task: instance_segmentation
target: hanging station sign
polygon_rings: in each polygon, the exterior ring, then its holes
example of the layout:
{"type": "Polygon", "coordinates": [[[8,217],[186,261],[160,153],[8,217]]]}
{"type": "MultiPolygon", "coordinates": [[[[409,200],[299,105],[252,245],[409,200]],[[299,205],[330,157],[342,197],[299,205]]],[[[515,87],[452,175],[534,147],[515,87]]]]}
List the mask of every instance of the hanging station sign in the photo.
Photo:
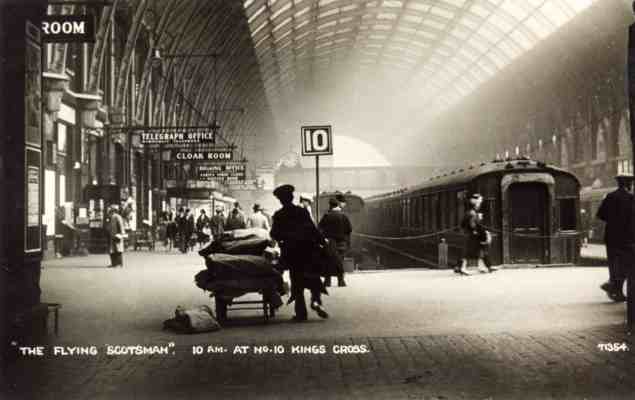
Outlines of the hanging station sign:
{"type": "Polygon", "coordinates": [[[196,161],[213,162],[222,162],[233,161],[233,151],[228,149],[222,150],[205,150],[179,149],[170,151],[170,160],[175,161],[192,162],[196,161]]]}
{"type": "Polygon", "coordinates": [[[226,163],[224,164],[210,164],[197,166],[197,174],[198,180],[212,180],[225,183],[241,183],[246,181],[246,163],[226,163]]]}
{"type": "Polygon", "coordinates": [[[142,144],[173,144],[177,145],[200,144],[214,144],[216,134],[210,129],[192,129],[184,128],[182,129],[177,128],[169,130],[159,129],[142,129],[133,130],[133,132],[139,135],[142,144]]]}
{"type": "Polygon", "coordinates": [[[42,18],[41,26],[42,38],[44,42],[60,43],[77,42],[95,42],[95,19],[93,15],[49,15],[42,18]]]}

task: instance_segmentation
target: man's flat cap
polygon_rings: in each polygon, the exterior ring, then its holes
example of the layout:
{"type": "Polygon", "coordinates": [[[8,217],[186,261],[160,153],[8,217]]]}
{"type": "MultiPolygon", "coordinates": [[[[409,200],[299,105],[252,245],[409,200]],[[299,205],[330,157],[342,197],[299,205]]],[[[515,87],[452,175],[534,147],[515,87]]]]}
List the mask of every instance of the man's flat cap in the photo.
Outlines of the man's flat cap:
{"type": "Polygon", "coordinates": [[[339,201],[335,198],[330,198],[329,201],[329,206],[333,208],[336,207],[338,207],[340,205],[340,201],[339,201]]]}
{"type": "Polygon", "coordinates": [[[286,184],[276,188],[273,192],[274,196],[278,198],[282,196],[288,196],[288,195],[293,193],[295,189],[293,185],[286,184]]]}
{"type": "Polygon", "coordinates": [[[344,195],[340,193],[338,193],[335,198],[336,198],[337,201],[342,202],[346,202],[346,199],[344,195]]]}

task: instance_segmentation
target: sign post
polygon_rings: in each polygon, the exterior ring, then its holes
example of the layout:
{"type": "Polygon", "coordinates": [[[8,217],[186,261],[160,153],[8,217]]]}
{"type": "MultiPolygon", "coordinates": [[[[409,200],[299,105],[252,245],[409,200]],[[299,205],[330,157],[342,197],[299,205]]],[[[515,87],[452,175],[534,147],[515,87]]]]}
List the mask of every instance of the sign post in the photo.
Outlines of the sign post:
{"type": "Polygon", "coordinates": [[[331,125],[324,125],[322,126],[305,126],[301,127],[302,155],[305,156],[315,156],[316,166],[316,188],[315,207],[316,213],[315,217],[316,221],[319,221],[319,155],[333,155],[332,136],[332,129],[331,125]]]}

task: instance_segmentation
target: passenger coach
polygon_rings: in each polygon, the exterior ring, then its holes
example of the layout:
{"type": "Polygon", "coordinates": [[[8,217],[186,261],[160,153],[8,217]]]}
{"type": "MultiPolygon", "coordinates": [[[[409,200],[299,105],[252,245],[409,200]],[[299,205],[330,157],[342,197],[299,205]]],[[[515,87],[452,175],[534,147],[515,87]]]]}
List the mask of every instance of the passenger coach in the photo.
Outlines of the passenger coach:
{"type": "Polygon", "coordinates": [[[493,239],[490,251],[490,256],[494,264],[557,264],[576,263],[580,247],[579,228],[579,182],[574,175],[556,167],[528,159],[519,159],[485,163],[432,178],[422,184],[408,189],[367,198],[361,232],[371,236],[367,246],[377,252],[399,254],[423,261],[427,266],[438,266],[439,241],[444,238],[448,245],[448,257],[451,265],[459,261],[465,236],[459,227],[465,211],[466,199],[473,193],[480,193],[484,199],[481,209],[484,219],[483,223],[492,234],[493,239]],[[397,238],[411,238],[404,240],[394,240],[397,238]]]}

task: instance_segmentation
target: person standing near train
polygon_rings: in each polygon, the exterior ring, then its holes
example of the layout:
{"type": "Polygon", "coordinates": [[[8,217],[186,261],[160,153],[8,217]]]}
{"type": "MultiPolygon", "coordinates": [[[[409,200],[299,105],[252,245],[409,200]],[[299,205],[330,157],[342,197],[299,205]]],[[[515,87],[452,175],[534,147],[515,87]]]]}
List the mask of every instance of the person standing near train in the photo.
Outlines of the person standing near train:
{"type": "Polygon", "coordinates": [[[618,186],[617,190],[607,194],[600,205],[596,217],[606,223],[604,240],[606,245],[608,267],[609,271],[609,280],[599,287],[605,291],[609,298],[616,302],[624,302],[626,298],[623,293],[623,286],[625,279],[626,268],[630,268],[628,255],[632,252],[633,238],[633,198],[632,189],[634,176],[625,174],[620,174],[615,177],[618,186]]]}
{"type": "MultiPolygon", "coordinates": [[[[344,256],[350,248],[350,238],[352,231],[352,226],[349,219],[342,211],[339,201],[335,198],[329,199],[329,211],[323,216],[318,225],[318,227],[324,236],[330,241],[334,242],[340,261],[343,261],[344,256]]],[[[338,275],[338,286],[343,287],[347,286],[344,277],[343,269],[338,275]]],[[[327,276],[324,283],[326,287],[331,286],[331,277],[327,276]]]]}
{"type": "Polygon", "coordinates": [[[455,268],[455,272],[464,275],[472,275],[467,268],[469,260],[476,260],[479,272],[492,272],[498,269],[491,265],[489,258],[489,247],[491,239],[488,238],[488,232],[482,224],[482,215],[479,211],[483,200],[482,195],[475,193],[470,196],[468,208],[461,223],[461,227],[466,235],[462,258],[459,265],[455,268]]]}

